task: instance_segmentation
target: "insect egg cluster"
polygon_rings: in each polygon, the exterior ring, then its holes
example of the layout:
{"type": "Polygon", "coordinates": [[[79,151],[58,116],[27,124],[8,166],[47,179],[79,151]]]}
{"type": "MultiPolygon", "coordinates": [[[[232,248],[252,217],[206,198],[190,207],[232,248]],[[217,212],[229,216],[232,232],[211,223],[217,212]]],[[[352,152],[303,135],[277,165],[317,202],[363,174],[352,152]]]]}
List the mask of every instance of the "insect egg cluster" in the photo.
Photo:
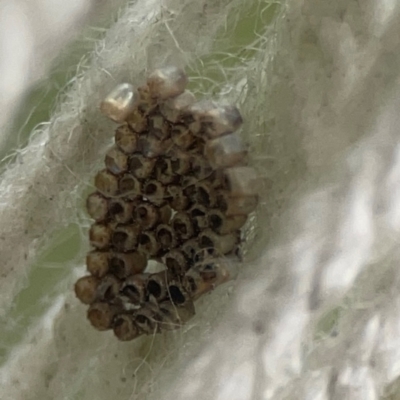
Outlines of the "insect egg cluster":
{"type": "Polygon", "coordinates": [[[86,260],[88,275],[81,278],[75,283],[75,294],[81,302],[88,305],[87,318],[97,330],[113,330],[118,340],[131,340],[139,336],[179,328],[195,314],[194,301],[228,279],[230,265],[236,259],[241,241],[241,229],[250,213],[257,206],[256,177],[255,171],[247,165],[247,149],[235,131],[243,124],[238,108],[206,100],[197,101],[192,93],[186,90],[187,78],[183,70],[175,67],[166,67],[154,71],[143,86],[136,89],[130,84],[122,84],[116,87],[101,104],[101,112],[119,124],[115,133],[115,142],[105,155],[105,167],[94,178],[96,191],[87,197],[87,211],[94,221],[89,232],[91,249],[86,260]],[[160,272],[150,273],[146,269],[150,260],[163,264],[165,269],[160,272]]]}

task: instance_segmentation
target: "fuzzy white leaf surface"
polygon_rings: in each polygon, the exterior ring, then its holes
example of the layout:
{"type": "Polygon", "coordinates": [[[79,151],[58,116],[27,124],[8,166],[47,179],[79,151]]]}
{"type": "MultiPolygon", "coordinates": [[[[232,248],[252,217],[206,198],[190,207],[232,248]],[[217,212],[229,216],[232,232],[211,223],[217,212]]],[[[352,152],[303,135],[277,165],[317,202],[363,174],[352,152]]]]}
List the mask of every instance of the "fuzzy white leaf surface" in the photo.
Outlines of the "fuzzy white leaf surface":
{"type": "Polygon", "coordinates": [[[0,251],[4,259],[0,267],[0,312],[6,318],[32,264],[56,230],[72,221],[81,223],[84,244],[89,221],[82,216],[82,197],[94,174],[102,166],[104,150],[110,145],[114,126],[99,115],[98,103],[116,82],[140,82],[152,68],[172,62],[187,68],[199,96],[207,85],[224,100],[238,104],[245,119],[242,134],[250,144],[252,163],[261,176],[259,209],[248,228],[245,261],[237,279],[198,301],[197,314],[182,330],[126,343],[118,342],[111,334],[94,332],[85,319],[85,311],[70,292],[73,281],[83,274],[81,258],[60,286],[60,292],[47,312],[32,326],[22,342],[14,347],[0,370],[0,382],[4,399],[69,399],[256,400],[260,399],[351,400],[399,399],[400,351],[400,286],[398,241],[400,237],[400,2],[367,0],[300,0],[275,3],[276,11],[268,24],[264,17],[272,2],[240,0],[200,1],[149,0],[132,3],[98,45],[90,63],[79,73],[47,125],[35,132],[29,145],[5,171],[0,182],[0,251]],[[251,8],[256,9],[260,28],[253,43],[235,53],[227,44],[229,27],[242,24],[251,8]]]}

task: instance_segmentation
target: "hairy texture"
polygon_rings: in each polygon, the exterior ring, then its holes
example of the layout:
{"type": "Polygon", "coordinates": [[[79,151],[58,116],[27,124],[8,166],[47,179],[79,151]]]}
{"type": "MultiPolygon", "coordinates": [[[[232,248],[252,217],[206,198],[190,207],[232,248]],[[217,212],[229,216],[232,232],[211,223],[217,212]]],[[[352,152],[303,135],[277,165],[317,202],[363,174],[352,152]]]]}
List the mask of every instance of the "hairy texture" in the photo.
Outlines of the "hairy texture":
{"type": "Polygon", "coordinates": [[[10,125],[20,104],[27,92],[34,84],[47,75],[54,59],[77,34],[84,25],[95,16],[110,10],[110,6],[104,1],[80,0],[74,0],[67,3],[59,0],[34,0],[30,1],[16,0],[3,0],[0,5],[0,51],[1,55],[0,66],[0,90],[2,94],[0,104],[2,111],[0,118],[0,147],[4,152],[4,147],[7,143],[10,125]],[[62,8],[62,13],[58,12],[62,8]]]}
{"type": "MultiPolygon", "coordinates": [[[[200,301],[198,316],[180,332],[144,338],[128,344],[117,342],[113,337],[93,331],[86,323],[83,311],[69,291],[73,276],[64,284],[65,291],[22,344],[15,348],[0,374],[0,381],[5,397],[15,399],[83,398],[252,400],[257,399],[395,399],[399,375],[399,255],[397,244],[400,228],[400,157],[399,136],[400,6],[389,1],[322,0],[300,0],[282,4],[273,26],[261,32],[250,56],[224,67],[221,59],[220,95],[239,104],[245,120],[243,134],[251,143],[253,163],[262,177],[261,203],[248,234],[247,260],[237,280],[200,301]]],[[[261,21],[266,3],[243,1],[163,1],[163,7],[155,0],[133,5],[100,44],[93,62],[78,78],[47,127],[36,134],[29,147],[6,172],[1,183],[0,250],[3,255],[0,306],[5,313],[33,259],[54,230],[72,219],[83,188],[100,164],[113,128],[98,116],[97,103],[115,82],[142,80],[147,69],[171,62],[183,66],[188,64],[199,70],[196,58],[213,53],[212,42],[231,10],[237,24],[249,6],[257,4],[261,21]]],[[[213,69],[201,58],[203,74],[213,69]]]]}
{"type": "Polygon", "coordinates": [[[29,147],[18,155],[17,161],[11,165],[3,175],[0,187],[2,198],[0,206],[0,251],[4,261],[0,267],[1,282],[0,315],[4,315],[38,251],[51,237],[52,231],[70,222],[82,204],[79,196],[84,186],[91,182],[95,171],[101,163],[105,149],[113,135],[113,125],[99,116],[98,104],[116,82],[127,81],[134,82],[144,78],[146,70],[170,62],[182,65],[190,58],[190,52],[201,54],[212,45],[212,34],[225,22],[219,19],[219,26],[214,19],[220,10],[230,6],[230,1],[213,2],[211,7],[205,7],[208,2],[186,3],[172,1],[168,8],[168,16],[163,6],[164,2],[154,0],[136,3],[125,15],[118,26],[110,30],[105,42],[100,43],[92,64],[83,71],[60,104],[49,124],[33,134],[29,147]],[[197,37],[207,31],[207,36],[199,43],[197,37]],[[177,44],[176,37],[182,38],[182,43],[177,44]]]}

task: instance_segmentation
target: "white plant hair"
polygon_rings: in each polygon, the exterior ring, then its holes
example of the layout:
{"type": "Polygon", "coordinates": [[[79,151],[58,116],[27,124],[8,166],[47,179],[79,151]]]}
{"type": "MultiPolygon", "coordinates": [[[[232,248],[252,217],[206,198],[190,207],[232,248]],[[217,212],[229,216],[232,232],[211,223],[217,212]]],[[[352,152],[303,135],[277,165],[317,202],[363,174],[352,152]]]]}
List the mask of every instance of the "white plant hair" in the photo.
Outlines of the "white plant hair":
{"type": "MultiPolygon", "coordinates": [[[[90,58],[79,66],[76,76],[60,97],[50,120],[32,132],[27,146],[16,151],[4,169],[0,183],[0,315],[2,327],[19,326],[13,311],[16,297],[25,286],[35,284],[28,279],[32,266],[52,241],[55,233],[72,223],[80,226],[82,247],[67,276],[58,284],[56,295],[42,294],[46,310],[24,333],[23,339],[8,349],[0,370],[0,398],[17,400],[70,399],[257,400],[261,399],[354,400],[397,399],[400,395],[400,283],[398,242],[400,237],[400,3],[388,0],[140,0],[129,3],[96,46],[90,58]],[[246,231],[245,259],[236,279],[198,301],[196,317],[181,330],[121,343],[111,334],[94,331],[86,320],[84,307],[73,297],[72,282],[83,273],[84,253],[88,250],[87,229],[91,222],[84,212],[84,200],[111,142],[115,125],[101,116],[97,105],[114,85],[124,81],[140,84],[151,69],[172,63],[186,69],[197,96],[214,96],[239,106],[245,121],[241,134],[249,142],[252,164],[261,176],[260,204],[246,231]],[[246,42],[243,32],[249,32],[250,42],[246,42]]],[[[52,62],[87,19],[96,2],[75,0],[58,22],[60,29],[42,24],[39,32],[20,23],[11,26],[0,24],[0,52],[10,60],[10,65],[0,58],[0,81],[2,111],[0,145],[4,148],[12,120],[23,96],[39,76],[48,74],[52,62]],[[12,34],[18,35],[19,49],[15,54],[4,45],[12,34]],[[42,66],[33,73],[24,70],[27,60],[42,66]],[[46,39],[52,43],[51,50],[37,51],[46,39]]],[[[33,23],[36,14],[27,14],[24,1],[8,0],[0,5],[0,22],[8,17],[33,23]]],[[[57,14],[57,0],[30,0],[37,14],[49,21],[57,14]]]]}

